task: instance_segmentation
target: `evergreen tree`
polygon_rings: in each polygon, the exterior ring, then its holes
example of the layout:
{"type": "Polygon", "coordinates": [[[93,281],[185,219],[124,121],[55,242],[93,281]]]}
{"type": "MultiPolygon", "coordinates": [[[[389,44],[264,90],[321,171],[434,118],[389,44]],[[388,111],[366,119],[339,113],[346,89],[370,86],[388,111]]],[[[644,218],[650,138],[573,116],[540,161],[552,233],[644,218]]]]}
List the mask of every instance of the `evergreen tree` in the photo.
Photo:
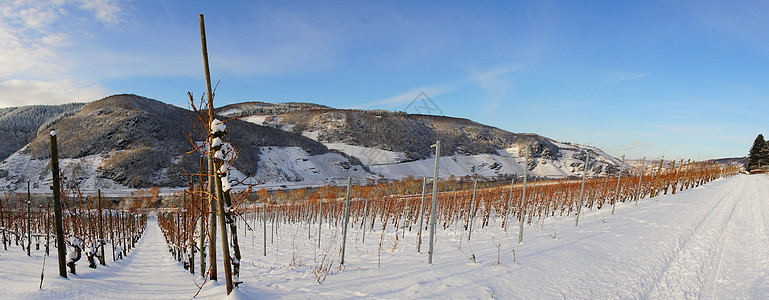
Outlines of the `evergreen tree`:
{"type": "Polygon", "coordinates": [[[757,167],[767,165],[769,162],[769,144],[765,140],[762,134],[759,134],[754,141],[753,145],[749,152],[747,167],[746,165],[747,171],[757,167]]]}

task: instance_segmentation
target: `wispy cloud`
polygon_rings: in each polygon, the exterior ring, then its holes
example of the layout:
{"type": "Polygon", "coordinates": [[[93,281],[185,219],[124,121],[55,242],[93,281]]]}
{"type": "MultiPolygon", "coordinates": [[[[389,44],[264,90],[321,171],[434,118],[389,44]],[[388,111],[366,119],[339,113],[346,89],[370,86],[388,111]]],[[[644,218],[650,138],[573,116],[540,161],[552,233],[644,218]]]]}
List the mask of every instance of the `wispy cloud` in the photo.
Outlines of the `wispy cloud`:
{"type": "Polygon", "coordinates": [[[632,80],[643,78],[649,75],[649,73],[627,72],[612,72],[607,76],[610,83],[615,83],[632,80]]]}
{"type": "Polygon", "coordinates": [[[631,145],[626,146],[621,150],[626,150],[628,151],[637,149],[641,149],[654,148],[658,146],[654,145],[638,141],[634,141],[631,145]]]}
{"type": "Polygon", "coordinates": [[[445,83],[415,88],[394,96],[379,100],[363,104],[354,108],[360,108],[364,109],[373,107],[389,109],[396,108],[400,108],[404,107],[416,99],[419,95],[423,93],[432,98],[457,90],[463,87],[467,83],[459,82],[450,82],[445,83]]]}
{"type": "Polygon", "coordinates": [[[404,107],[415,100],[422,93],[432,98],[470,86],[476,86],[487,92],[488,102],[487,110],[494,110],[502,98],[506,93],[511,83],[499,77],[503,76],[517,69],[513,67],[506,66],[480,71],[473,71],[464,79],[441,83],[414,88],[399,94],[387,98],[365,103],[354,108],[370,108],[375,107],[388,109],[404,107]]]}
{"type": "Polygon", "coordinates": [[[80,9],[87,11],[92,13],[95,18],[102,22],[106,24],[116,24],[120,23],[121,19],[122,10],[117,1],[113,0],[77,0],[80,9]]]}
{"type": "Polygon", "coordinates": [[[516,83],[512,80],[507,78],[502,77],[518,69],[516,66],[501,66],[488,70],[472,72],[469,80],[486,92],[486,100],[487,104],[484,110],[488,113],[492,113],[496,111],[501,101],[507,94],[509,90],[516,83]]]}

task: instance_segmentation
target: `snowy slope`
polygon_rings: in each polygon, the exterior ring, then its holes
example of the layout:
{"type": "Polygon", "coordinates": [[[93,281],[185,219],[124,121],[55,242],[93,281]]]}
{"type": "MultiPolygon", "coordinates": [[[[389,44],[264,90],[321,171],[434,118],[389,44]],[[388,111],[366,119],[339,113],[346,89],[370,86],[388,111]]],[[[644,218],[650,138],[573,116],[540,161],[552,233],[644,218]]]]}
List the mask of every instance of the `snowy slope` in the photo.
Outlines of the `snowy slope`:
{"type": "Polygon", "coordinates": [[[295,182],[314,184],[319,184],[335,178],[345,178],[349,177],[364,178],[372,176],[358,165],[351,165],[346,158],[339,154],[335,153],[327,153],[319,155],[310,155],[305,151],[298,147],[263,147],[260,152],[259,169],[257,176],[251,181],[255,182],[272,183],[295,182]]]}
{"type": "MultiPolygon", "coordinates": [[[[0,179],[0,190],[26,190],[28,180],[33,193],[50,193],[50,187],[52,183],[52,175],[50,169],[50,160],[34,159],[22,149],[18,151],[0,163],[0,170],[4,171],[0,179]]],[[[105,159],[99,155],[90,155],[80,158],[63,158],[59,160],[60,167],[63,177],[63,185],[78,183],[83,190],[93,191],[100,189],[109,190],[113,194],[124,194],[131,190],[124,186],[118,184],[111,180],[99,177],[96,171],[105,159]]]]}
{"type": "MultiPolygon", "coordinates": [[[[409,159],[407,153],[341,142],[328,142],[321,136],[344,127],[347,122],[353,122],[344,113],[332,111],[321,117],[319,122],[313,123],[315,127],[301,131],[302,135],[322,143],[330,149],[338,150],[357,159],[375,173],[385,178],[395,178],[433,176],[434,161],[431,157],[417,160],[409,159]]],[[[539,137],[558,148],[558,155],[545,155],[549,151],[533,153],[528,172],[534,176],[557,178],[582,175],[584,168],[584,152],[591,152],[592,159],[587,174],[591,176],[611,174],[619,170],[621,161],[594,147],[582,145],[562,143],[539,137]]],[[[452,175],[456,177],[476,175],[491,177],[514,174],[523,174],[525,159],[525,151],[523,146],[516,144],[507,148],[498,148],[495,154],[458,154],[442,157],[440,176],[446,178],[452,175]]],[[[281,115],[268,115],[258,114],[245,117],[242,120],[291,132],[295,126],[281,119],[281,115]]],[[[231,108],[227,113],[234,116],[241,112],[231,108]]],[[[380,121],[384,116],[379,116],[380,121]]]]}
{"type": "MultiPolygon", "coordinates": [[[[352,164],[343,156],[337,153],[330,152],[313,156],[299,147],[262,147],[260,153],[257,175],[246,179],[245,184],[262,184],[267,187],[279,187],[284,185],[294,187],[317,186],[342,182],[348,177],[356,178],[360,182],[376,176],[364,170],[361,166],[352,164]]],[[[0,177],[0,190],[26,190],[27,181],[31,181],[32,193],[50,193],[52,178],[48,159],[33,159],[21,149],[0,164],[0,168],[3,172],[0,177]]],[[[65,178],[64,184],[77,181],[82,191],[93,192],[100,188],[103,193],[110,195],[126,195],[135,190],[119,184],[109,179],[99,176],[97,171],[105,159],[100,155],[91,155],[80,158],[66,158],[60,159],[60,168],[65,178]]],[[[247,177],[235,168],[230,174],[233,179],[241,180],[247,177]]],[[[175,191],[184,188],[165,188],[165,192],[175,191]]],[[[234,188],[245,188],[235,184],[234,188]]]]}

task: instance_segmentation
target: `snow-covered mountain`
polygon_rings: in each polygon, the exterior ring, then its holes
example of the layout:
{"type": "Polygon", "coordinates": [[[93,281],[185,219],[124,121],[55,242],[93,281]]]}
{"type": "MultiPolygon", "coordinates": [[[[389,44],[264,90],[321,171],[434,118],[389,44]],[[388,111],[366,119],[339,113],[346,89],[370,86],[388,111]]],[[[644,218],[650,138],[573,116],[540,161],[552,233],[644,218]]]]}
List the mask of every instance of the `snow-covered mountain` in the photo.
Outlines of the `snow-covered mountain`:
{"type": "MultiPolygon", "coordinates": [[[[545,177],[581,176],[586,153],[591,153],[589,175],[613,174],[619,170],[619,161],[594,147],[557,142],[535,134],[517,134],[464,119],[441,116],[417,115],[386,111],[342,110],[309,103],[281,103],[247,102],[223,107],[217,110],[220,119],[240,117],[227,123],[229,141],[239,152],[231,177],[269,186],[295,186],[322,185],[341,182],[349,176],[360,182],[384,179],[431,176],[434,164],[432,144],[441,139],[440,177],[477,175],[488,177],[508,177],[514,174],[522,174],[527,167],[530,175],[545,177]],[[525,167],[525,153],[528,146],[532,158],[525,167]]],[[[190,140],[200,140],[190,111],[154,100],[134,95],[115,95],[81,106],[71,106],[53,111],[64,112],[37,118],[30,128],[40,126],[25,134],[33,137],[28,144],[16,146],[0,164],[0,190],[25,190],[27,181],[31,182],[34,190],[45,193],[49,188],[51,179],[49,167],[49,131],[56,129],[63,175],[70,185],[77,185],[86,190],[121,190],[157,186],[170,188],[186,186],[190,174],[198,173],[200,154],[194,151],[190,140]]],[[[13,117],[13,111],[29,111],[24,109],[6,109],[5,118],[13,117]]],[[[9,132],[0,132],[0,139],[6,139],[9,132]]]]}
{"type": "Polygon", "coordinates": [[[229,105],[218,110],[218,114],[227,118],[236,118],[256,124],[271,127],[310,138],[321,143],[330,149],[337,150],[357,159],[376,175],[386,178],[392,178],[432,176],[434,165],[432,144],[441,139],[442,162],[440,172],[441,177],[478,175],[486,177],[503,177],[524,172],[526,147],[530,149],[529,174],[544,177],[565,177],[581,175],[587,153],[592,157],[587,175],[597,176],[617,173],[619,169],[619,160],[594,147],[559,142],[534,134],[517,134],[464,119],[441,116],[407,114],[402,112],[334,109],[310,104],[292,103],[297,109],[283,109],[279,111],[271,109],[274,105],[260,102],[251,102],[229,105]]]}

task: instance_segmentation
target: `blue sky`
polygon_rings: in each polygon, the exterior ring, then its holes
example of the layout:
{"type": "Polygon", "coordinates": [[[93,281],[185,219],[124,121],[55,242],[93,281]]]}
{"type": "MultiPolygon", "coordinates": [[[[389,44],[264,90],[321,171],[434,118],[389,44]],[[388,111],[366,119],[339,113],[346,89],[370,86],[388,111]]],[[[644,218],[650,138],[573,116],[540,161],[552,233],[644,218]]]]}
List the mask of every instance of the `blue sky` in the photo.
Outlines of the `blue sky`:
{"type": "Polygon", "coordinates": [[[768,129],[769,57],[769,2],[643,1],[467,1],[403,2],[329,1],[139,1],[77,0],[33,1],[5,0],[0,6],[0,106],[11,106],[91,101],[116,93],[134,93],[187,108],[186,92],[201,97],[204,86],[197,14],[205,13],[212,77],[220,82],[216,95],[216,106],[251,100],[274,102],[302,101],[342,108],[405,110],[420,93],[427,94],[444,115],[465,118],[514,132],[537,133],[557,140],[598,146],[612,155],[702,159],[746,155],[756,135],[768,129]]]}

